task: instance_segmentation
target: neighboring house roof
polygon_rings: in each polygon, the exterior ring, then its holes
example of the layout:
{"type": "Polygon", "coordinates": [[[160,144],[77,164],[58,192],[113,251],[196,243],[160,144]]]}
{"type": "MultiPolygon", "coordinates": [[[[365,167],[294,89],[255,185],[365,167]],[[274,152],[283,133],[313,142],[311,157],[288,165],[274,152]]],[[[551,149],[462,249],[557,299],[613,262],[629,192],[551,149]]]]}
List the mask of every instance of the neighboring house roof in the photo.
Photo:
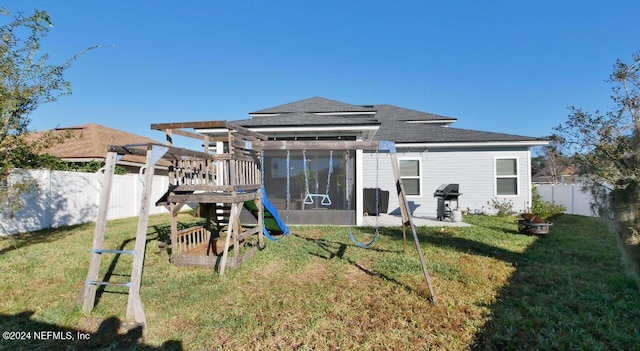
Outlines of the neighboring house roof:
{"type": "Polygon", "coordinates": [[[380,140],[388,140],[400,143],[432,144],[455,143],[523,143],[531,145],[542,145],[546,143],[546,139],[524,136],[482,131],[452,128],[448,126],[458,120],[454,118],[385,104],[363,105],[354,105],[319,97],[306,99],[261,110],[250,113],[251,119],[236,121],[239,125],[251,128],[260,128],[262,132],[272,128],[288,127],[292,128],[322,126],[335,126],[339,128],[347,126],[379,126],[378,130],[373,139],[380,140]]]}
{"type": "MultiPolygon", "coordinates": [[[[142,136],[111,128],[96,124],[86,124],[77,126],[57,128],[51,131],[54,133],[59,134],[69,133],[69,137],[60,143],[52,145],[43,151],[58,158],[69,161],[86,162],[92,160],[104,160],[107,153],[107,147],[110,145],[122,145],[154,143],[158,143],[158,141],[142,136]]],[[[122,158],[122,163],[128,162],[132,163],[141,164],[145,164],[145,157],[132,155],[127,155],[122,158]]]]}
{"type": "Polygon", "coordinates": [[[555,171],[555,173],[553,168],[547,165],[538,172],[537,171],[536,176],[551,176],[554,174],[564,176],[572,176],[577,174],[578,172],[577,167],[574,165],[569,165],[556,167],[555,171]]]}
{"type": "Polygon", "coordinates": [[[560,166],[554,171],[551,167],[547,165],[542,169],[532,176],[532,181],[541,183],[548,182],[560,182],[573,181],[577,180],[578,176],[578,168],[574,165],[560,166]]]}

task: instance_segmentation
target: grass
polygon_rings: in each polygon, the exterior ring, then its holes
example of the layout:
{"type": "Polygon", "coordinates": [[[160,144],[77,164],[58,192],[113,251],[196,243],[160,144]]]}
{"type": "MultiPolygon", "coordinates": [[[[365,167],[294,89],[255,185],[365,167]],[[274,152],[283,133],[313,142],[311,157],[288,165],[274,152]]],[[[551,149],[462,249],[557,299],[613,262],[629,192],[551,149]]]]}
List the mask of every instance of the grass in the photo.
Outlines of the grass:
{"type": "MultiPolygon", "coordinates": [[[[564,349],[637,350],[640,337],[640,298],[633,282],[624,275],[614,236],[596,219],[565,215],[556,218],[549,234],[542,237],[519,235],[514,219],[483,216],[464,217],[473,227],[455,228],[419,227],[419,236],[438,300],[437,304],[431,304],[418,257],[410,239],[405,253],[400,228],[382,228],[380,238],[369,250],[353,246],[344,227],[325,226],[293,227],[294,234],[280,241],[267,243],[267,247],[239,269],[230,271],[222,277],[207,270],[170,266],[167,253],[160,245],[168,239],[168,216],[151,216],[141,296],[149,324],[146,330],[125,323],[126,290],[111,287],[101,294],[92,315],[82,315],[74,301],[85,280],[93,231],[92,224],[0,238],[0,331],[50,331],[88,334],[90,340],[0,340],[0,349],[258,349],[436,349],[443,350],[564,349]]],[[[107,247],[132,248],[136,225],[135,218],[108,222],[107,247]]],[[[102,274],[109,273],[112,280],[127,280],[130,268],[128,257],[105,256],[102,274]]],[[[371,228],[353,228],[356,235],[364,241],[371,228]]],[[[182,223],[197,221],[188,215],[180,215],[182,223]]]]}

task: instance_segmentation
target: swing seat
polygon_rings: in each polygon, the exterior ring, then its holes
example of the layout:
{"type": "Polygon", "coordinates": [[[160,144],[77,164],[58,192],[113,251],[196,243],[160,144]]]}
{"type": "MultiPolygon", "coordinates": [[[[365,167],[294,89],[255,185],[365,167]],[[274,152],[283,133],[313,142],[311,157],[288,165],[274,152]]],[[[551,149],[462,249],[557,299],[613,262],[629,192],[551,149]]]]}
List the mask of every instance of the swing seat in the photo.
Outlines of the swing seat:
{"type": "Polygon", "coordinates": [[[322,194],[316,194],[310,193],[305,196],[305,197],[303,201],[304,204],[310,204],[308,205],[314,204],[314,197],[320,197],[321,199],[321,205],[326,206],[328,206],[332,204],[331,200],[329,196],[330,195],[322,194]]]}
{"type": "Polygon", "coordinates": [[[374,237],[370,241],[366,243],[362,243],[358,241],[350,230],[349,235],[350,238],[353,243],[357,246],[362,248],[366,248],[370,247],[373,243],[375,243],[378,238],[379,234],[379,231],[376,227],[376,231],[374,237]]]}

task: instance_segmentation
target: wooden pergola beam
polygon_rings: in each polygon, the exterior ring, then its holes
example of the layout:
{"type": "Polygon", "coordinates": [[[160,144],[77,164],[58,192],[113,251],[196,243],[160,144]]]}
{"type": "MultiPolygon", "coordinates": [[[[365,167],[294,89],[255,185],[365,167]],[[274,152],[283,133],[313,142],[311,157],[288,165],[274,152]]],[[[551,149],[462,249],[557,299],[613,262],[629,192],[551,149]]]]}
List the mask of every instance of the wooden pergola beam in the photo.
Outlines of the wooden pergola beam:
{"type": "Polygon", "coordinates": [[[206,136],[202,134],[197,133],[189,132],[179,129],[175,129],[171,130],[173,134],[179,135],[181,136],[188,137],[204,141],[206,136]]]}
{"type": "Polygon", "coordinates": [[[199,122],[183,122],[167,123],[163,123],[151,124],[151,129],[163,131],[167,129],[196,129],[219,128],[227,128],[227,121],[201,121],[199,122]]]}
{"type": "Polygon", "coordinates": [[[264,140],[268,139],[266,135],[256,132],[231,122],[223,121],[200,121],[198,122],[185,122],[161,123],[151,124],[151,129],[168,132],[172,132],[178,135],[186,136],[198,139],[204,139],[204,135],[199,133],[194,133],[181,130],[183,129],[215,129],[217,128],[222,129],[235,130],[241,133],[252,136],[258,139],[264,140]]]}
{"type": "Polygon", "coordinates": [[[226,124],[226,128],[237,131],[244,134],[253,136],[258,139],[263,140],[267,140],[268,138],[267,136],[261,133],[253,131],[245,127],[236,124],[231,122],[227,122],[226,124]]]}
{"type": "Polygon", "coordinates": [[[116,152],[117,154],[124,155],[128,154],[145,156],[147,148],[149,148],[154,145],[168,147],[169,149],[166,154],[164,154],[163,158],[167,159],[185,157],[190,157],[214,160],[220,158],[215,155],[197,151],[181,148],[179,148],[161,144],[149,143],[149,144],[130,146],[122,146],[110,145],[106,148],[108,152],[116,152]]]}

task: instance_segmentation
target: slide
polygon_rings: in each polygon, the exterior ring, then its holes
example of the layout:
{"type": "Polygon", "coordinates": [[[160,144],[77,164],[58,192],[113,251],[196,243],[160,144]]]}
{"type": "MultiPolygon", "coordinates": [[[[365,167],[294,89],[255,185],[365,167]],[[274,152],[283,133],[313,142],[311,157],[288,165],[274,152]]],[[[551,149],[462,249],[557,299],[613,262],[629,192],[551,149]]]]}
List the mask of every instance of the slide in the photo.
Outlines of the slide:
{"type": "MultiPolygon", "coordinates": [[[[264,187],[262,187],[263,198],[262,201],[264,209],[264,223],[263,232],[269,240],[277,240],[271,235],[285,235],[289,234],[289,227],[283,223],[275,207],[268,199],[264,187]]],[[[248,209],[257,219],[258,216],[258,210],[255,201],[248,201],[244,203],[244,207],[248,209]]]]}

